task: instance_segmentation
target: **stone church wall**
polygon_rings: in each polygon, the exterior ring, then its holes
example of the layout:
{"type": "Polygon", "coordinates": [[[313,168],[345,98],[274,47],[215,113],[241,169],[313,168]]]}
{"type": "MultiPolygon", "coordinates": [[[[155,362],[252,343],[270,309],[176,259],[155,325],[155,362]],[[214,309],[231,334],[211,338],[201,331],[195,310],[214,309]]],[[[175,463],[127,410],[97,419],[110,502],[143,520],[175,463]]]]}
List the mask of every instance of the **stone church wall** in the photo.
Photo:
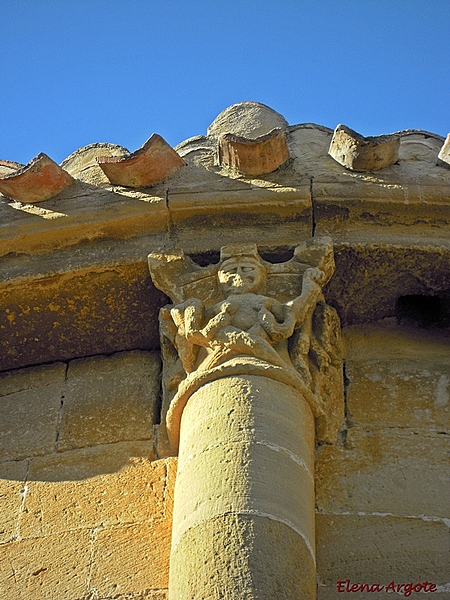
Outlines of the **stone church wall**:
{"type": "MultiPolygon", "coordinates": [[[[334,131],[312,124],[289,126],[281,115],[258,103],[243,103],[225,110],[204,135],[182,142],[174,152],[158,135],[133,154],[114,144],[94,144],[75,152],[59,166],[43,155],[27,167],[0,160],[0,432],[0,597],[10,600],[162,600],[168,597],[172,517],[177,457],[157,458],[156,432],[162,409],[158,311],[169,299],[152,284],[146,260],[148,253],[179,249],[201,266],[217,263],[221,246],[237,242],[255,242],[263,260],[274,264],[291,260],[294,248],[311,237],[330,236],[334,247],[335,273],[322,291],[327,304],[338,312],[344,342],[342,376],[345,386],[345,417],[336,443],[317,443],[315,453],[317,600],[384,598],[386,593],[348,590],[350,585],[436,584],[433,593],[411,592],[411,598],[446,598],[450,592],[448,561],[450,514],[449,498],[450,274],[450,198],[449,142],[429,132],[409,131],[380,138],[365,138],[340,125],[334,131]],[[158,179],[133,182],[128,173],[135,161],[144,160],[140,175],[148,176],[148,161],[155,144],[171,168],[158,179]],[[51,168],[64,184],[61,189],[36,189],[21,177],[51,168]],[[402,309],[403,299],[415,299],[425,307],[419,315],[402,309]]],[[[395,593],[406,597],[406,588],[395,593]]]]}
{"type": "MultiPolygon", "coordinates": [[[[429,596],[444,598],[449,594],[442,585],[448,579],[449,521],[448,491],[450,487],[448,430],[450,418],[449,393],[450,374],[448,337],[439,332],[410,327],[398,327],[392,318],[369,325],[344,328],[346,347],[345,363],[347,416],[345,436],[337,446],[321,446],[316,453],[316,483],[318,558],[318,598],[330,599],[346,597],[337,591],[337,581],[350,579],[352,583],[419,583],[427,580],[441,585],[429,596]]],[[[375,593],[361,593],[360,598],[373,598],[375,593]]]]}
{"type": "Polygon", "coordinates": [[[132,351],[7,372],[0,376],[1,438],[1,465],[0,496],[2,505],[0,532],[1,553],[0,596],[8,599],[40,598],[72,600],[86,598],[164,598],[167,587],[173,489],[177,459],[171,458],[154,461],[152,433],[158,410],[159,396],[159,358],[156,352],[132,351]]]}

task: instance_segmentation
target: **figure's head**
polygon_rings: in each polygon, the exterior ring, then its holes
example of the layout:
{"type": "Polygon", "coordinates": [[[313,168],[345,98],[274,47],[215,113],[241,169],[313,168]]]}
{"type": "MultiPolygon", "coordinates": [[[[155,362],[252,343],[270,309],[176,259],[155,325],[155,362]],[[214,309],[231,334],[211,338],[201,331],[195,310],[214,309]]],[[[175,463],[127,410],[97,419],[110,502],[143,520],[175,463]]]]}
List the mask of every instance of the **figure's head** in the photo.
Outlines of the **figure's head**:
{"type": "Polygon", "coordinates": [[[255,244],[236,244],[223,247],[221,251],[221,263],[218,272],[219,285],[224,293],[241,293],[263,292],[266,284],[266,269],[260,258],[255,244]]]}

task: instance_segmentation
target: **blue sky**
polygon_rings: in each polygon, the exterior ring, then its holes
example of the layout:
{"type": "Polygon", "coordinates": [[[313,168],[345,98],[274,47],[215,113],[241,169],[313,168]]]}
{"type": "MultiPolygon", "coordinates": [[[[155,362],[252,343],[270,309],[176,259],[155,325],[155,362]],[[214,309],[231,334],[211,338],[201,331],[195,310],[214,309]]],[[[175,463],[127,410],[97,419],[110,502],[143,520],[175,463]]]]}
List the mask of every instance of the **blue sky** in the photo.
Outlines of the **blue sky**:
{"type": "Polygon", "coordinates": [[[42,150],[59,162],[79,147],[96,142],[113,142],[135,151],[155,131],[173,145],[193,135],[204,134],[208,125],[227,105],[246,100],[261,101],[284,115],[290,124],[313,122],[333,128],[341,122],[366,135],[376,135],[409,128],[424,129],[445,136],[450,130],[450,62],[447,51],[450,28],[450,0],[87,0],[0,0],[0,158],[25,163],[42,150]]]}

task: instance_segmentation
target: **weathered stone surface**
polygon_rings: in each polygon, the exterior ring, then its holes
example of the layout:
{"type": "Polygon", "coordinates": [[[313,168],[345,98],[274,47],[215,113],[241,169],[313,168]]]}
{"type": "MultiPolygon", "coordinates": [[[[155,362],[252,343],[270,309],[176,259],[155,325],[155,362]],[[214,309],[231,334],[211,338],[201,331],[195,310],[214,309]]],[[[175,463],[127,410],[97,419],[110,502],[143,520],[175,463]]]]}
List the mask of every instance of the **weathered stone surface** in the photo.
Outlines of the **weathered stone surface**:
{"type": "MultiPolygon", "coordinates": [[[[441,586],[448,582],[448,554],[449,546],[448,527],[442,522],[438,522],[383,516],[325,515],[317,514],[318,600],[337,600],[347,595],[337,591],[337,581],[349,579],[356,583],[378,583],[387,585],[391,582],[401,583],[430,581],[441,586]]],[[[383,593],[357,593],[349,594],[358,599],[390,597],[383,593]]],[[[430,594],[430,598],[444,598],[449,597],[443,592],[430,594]]],[[[412,594],[411,597],[421,598],[424,594],[412,594]]]]}
{"type": "Polygon", "coordinates": [[[280,167],[289,157],[289,151],[286,140],[286,135],[284,131],[280,129],[275,129],[265,135],[254,139],[250,139],[242,137],[229,133],[221,134],[218,140],[218,164],[224,167],[234,169],[245,175],[263,175],[271,173],[280,167]]]}
{"type": "Polygon", "coordinates": [[[168,587],[171,519],[169,515],[166,520],[156,525],[147,523],[97,531],[93,541],[91,587],[97,590],[100,598],[128,594],[139,593],[143,590],[161,590],[168,587]]]}
{"type": "MultiPolygon", "coordinates": [[[[264,377],[242,376],[221,378],[204,386],[192,395],[183,415],[174,515],[173,544],[177,545],[187,530],[225,514],[252,514],[256,517],[266,517],[286,523],[302,537],[313,554],[314,546],[314,516],[313,501],[314,493],[312,452],[314,433],[312,414],[304,399],[293,389],[264,377]]],[[[260,553],[266,552],[262,543],[260,553]]]]}
{"type": "Polygon", "coordinates": [[[281,240],[293,246],[297,244],[298,240],[310,237],[311,225],[311,200],[309,184],[289,187],[261,185],[260,181],[247,181],[241,183],[241,189],[218,192],[203,191],[199,192],[177,192],[169,193],[169,205],[171,220],[171,238],[177,240],[177,245],[183,247],[188,253],[203,253],[206,247],[218,252],[221,246],[232,243],[236,240],[236,231],[240,231],[239,238],[256,243],[269,249],[278,248],[281,240]],[[254,211],[257,204],[258,210],[254,211]]]}
{"type": "Polygon", "coordinates": [[[450,399],[449,395],[450,373],[448,362],[450,342],[444,331],[424,329],[410,326],[399,326],[391,320],[385,320],[377,324],[344,328],[344,335],[346,353],[347,407],[351,421],[355,424],[374,427],[411,427],[416,430],[445,431],[450,430],[450,399]]]}
{"type": "Polygon", "coordinates": [[[24,165],[23,164],[11,161],[4,160],[0,160],[0,176],[3,177],[9,175],[10,175],[16,172],[20,169],[24,167],[24,165]]]}
{"type": "Polygon", "coordinates": [[[25,493],[24,483],[26,480],[29,461],[0,462],[0,544],[10,541],[16,538],[18,534],[18,526],[25,493]]]}
{"type": "Polygon", "coordinates": [[[140,149],[126,156],[121,157],[113,156],[100,156],[95,159],[112,184],[130,187],[145,187],[160,183],[168,178],[176,171],[185,166],[185,162],[169,144],[159,135],[153,134],[140,149]]]}
{"type": "Polygon", "coordinates": [[[389,513],[401,516],[410,516],[447,517],[450,507],[448,493],[450,482],[448,463],[450,448],[449,436],[436,434],[420,435],[412,430],[404,429],[394,429],[365,431],[355,427],[348,431],[346,446],[321,446],[316,453],[316,501],[319,509],[328,512],[342,512],[389,513]]]}
{"type": "Polygon", "coordinates": [[[159,393],[159,359],[157,354],[139,351],[131,351],[104,357],[76,360],[69,364],[58,446],[59,451],[129,440],[151,439],[153,434],[153,426],[156,422],[159,393]]]}
{"type": "Polygon", "coordinates": [[[65,381],[66,365],[59,363],[58,364],[26,369],[20,371],[0,374],[0,458],[19,459],[54,452],[57,436],[58,422],[61,409],[61,400],[65,381]]]}
{"type": "Polygon", "coordinates": [[[414,363],[430,360],[438,369],[443,368],[447,365],[450,348],[450,341],[446,329],[420,327],[406,324],[399,324],[395,318],[387,318],[377,322],[351,326],[343,328],[344,352],[345,359],[351,363],[368,363],[383,360],[388,363],[406,359],[414,363]]]}
{"type": "Polygon", "coordinates": [[[344,125],[338,125],[335,129],[328,153],[338,162],[350,170],[359,171],[376,171],[389,166],[397,162],[400,139],[399,135],[386,135],[374,137],[364,137],[344,125]]]}
{"type": "Polygon", "coordinates": [[[253,139],[266,134],[276,128],[286,130],[288,125],[283,116],[264,104],[256,102],[243,102],[232,105],[220,113],[208,128],[208,137],[218,137],[220,134],[229,133],[248,138],[253,139]]]}
{"type": "MultiPolygon", "coordinates": [[[[126,240],[137,238],[143,235],[150,235],[155,244],[167,231],[168,211],[166,205],[165,188],[152,189],[152,193],[145,194],[136,190],[109,190],[91,185],[78,180],[71,188],[59,193],[58,198],[47,200],[39,206],[30,206],[15,202],[0,201],[0,257],[4,257],[11,253],[39,255],[73,247],[79,243],[77,250],[84,251],[83,245],[96,240],[106,240],[111,246],[111,239],[120,240],[126,245],[126,240]]],[[[95,250],[89,255],[91,263],[96,254],[95,250]]],[[[15,256],[16,262],[24,258],[15,256]]]]}
{"type": "Polygon", "coordinates": [[[33,159],[25,166],[12,173],[0,175],[0,192],[8,197],[20,202],[27,203],[39,202],[50,199],[74,184],[75,180],[63,169],[45,154],[41,153],[33,159]]]}
{"type": "Polygon", "coordinates": [[[191,528],[174,551],[175,559],[171,564],[169,599],[186,598],[196,600],[222,598],[254,598],[284,600],[308,600],[315,597],[314,563],[310,552],[299,535],[287,525],[268,518],[246,515],[227,514],[205,522],[202,527],[191,528]]]}
{"type": "Polygon", "coordinates": [[[391,244],[336,244],[335,249],[336,272],[324,291],[327,302],[337,309],[343,326],[379,320],[396,315],[396,303],[400,296],[417,294],[432,295],[445,294],[450,287],[450,247],[447,241],[441,245],[417,246],[411,245],[391,244]]]}
{"type": "Polygon", "coordinates": [[[171,496],[166,491],[173,486],[175,466],[170,464],[176,459],[153,461],[151,442],[127,442],[52,455],[34,460],[30,469],[27,495],[20,522],[20,537],[38,537],[78,529],[105,527],[164,520],[172,511],[171,496]]]}
{"type": "Polygon", "coordinates": [[[90,541],[91,535],[89,531],[78,531],[36,539],[24,540],[2,545],[1,549],[2,557],[0,564],[0,596],[9,600],[26,600],[30,599],[49,600],[61,599],[68,600],[76,600],[83,597],[87,587],[90,568],[90,541]]]}
{"type": "Polygon", "coordinates": [[[314,202],[314,214],[315,230],[317,235],[331,235],[336,243],[341,242],[355,246],[360,243],[397,244],[409,245],[413,242],[419,247],[428,243],[446,243],[446,235],[449,225],[448,199],[450,188],[447,184],[422,187],[415,185],[385,183],[381,181],[374,185],[361,188],[356,183],[351,187],[346,183],[323,183],[314,180],[312,191],[314,202]]]}
{"type": "Polygon", "coordinates": [[[59,362],[51,365],[43,365],[4,372],[0,373],[0,398],[19,393],[41,388],[45,388],[54,384],[64,385],[67,366],[63,363],[59,362]]]}
{"type": "Polygon", "coordinates": [[[426,359],[422,362],[401,359],[394,362],[374,361],[369,363],[353,362],[346,362],[346,375],[349,381],[347,392],[349,417],[354,424],[387,427],[408,427],[440,431],[450,431],[450,367],[448,363],[440,366],[426,359]]]}
{"type": "Polygon", "coordinates": [[[64,274],[58,273],[48,277],[39,276],[34,280],[20,278],[17,284],[4,284],[0,290],[0,304],[5,307],[0,316],[0,369],[14,368],[30,364],[119,351],[136,348],[148,349],[157,348],[159,344],[156,315],[159,308],[165,301],[164,296],[152,286],[145,261],[132,264],[112,265],[79,270],[64,274]]]}
{"type": "Polygon", "coordinates": [[[97,590],[91,589],[91,591],[78,600],[166,600],[168,596],[168,590],[160,590],[154,591],[150,590],[128,594],[122,594],[111,596],[106,597],[104,596],[100,597],[97,590]]]}

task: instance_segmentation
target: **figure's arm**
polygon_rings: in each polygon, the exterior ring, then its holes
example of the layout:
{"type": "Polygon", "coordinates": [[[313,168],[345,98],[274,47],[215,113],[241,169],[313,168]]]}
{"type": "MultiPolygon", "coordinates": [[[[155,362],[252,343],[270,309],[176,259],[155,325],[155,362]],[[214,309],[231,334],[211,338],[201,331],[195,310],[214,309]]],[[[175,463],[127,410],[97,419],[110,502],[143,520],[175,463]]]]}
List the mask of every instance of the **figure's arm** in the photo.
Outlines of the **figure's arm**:
{"type": "Polygon", "coordinates": [[[326,276],[324,272],[316,267],[313,268],[307,268],[303,276],[302,287],[302,294],[287,304],[294,319],[296,324],[303,322],[307,316],[312,313],[322,293],[322,286],[325,282],[326,276]]]}
{"type": "Polygon", "coordinates": [[[186,336],[188,340],[200,346],[208,347],[210,345],[210,341],[214,338],[219,330],[230,323],[231,319],[231,316],[228,310],[230,306],[228,302],[223,302],[217,308],[218,312],[211,318],[207,322],[202,329],[201,327],[195,326],[186,327],[186,336]]]}
{"type": "Polygon", "coordinates": [[[231,320],[231,314],[229,311],[230,307],[230,303],[226,302],[220,303],[220,309],[218,313],[212,317],[201,331],[202,334],[208,341],[212,339],[221,328],[229,324],[231,320]]]}
{"type": "Polygon", "coordinates": [[[271,343],[276,343],[285,339],[291,336],[293,332],[295,323],[292,319],[286,305],[272,298],[270,298],[264,307],[258,313],[260,324],[267,334],[271,343]]]}
{"type": "Polygon", "coordinates": [[[325,281],[326,277],[324,272],[317,268],[308,268],[303,275],[302,287],[302,291],[300,296],[289,302],[282,304],[274,299],[270,299],[270,303],[265,306],[259,313],[259,319],[262,326],[268,335],[272,344],[291,337],[296,327],[301,324],[311,315],[322,292],[322,286],[325,281]]]}

